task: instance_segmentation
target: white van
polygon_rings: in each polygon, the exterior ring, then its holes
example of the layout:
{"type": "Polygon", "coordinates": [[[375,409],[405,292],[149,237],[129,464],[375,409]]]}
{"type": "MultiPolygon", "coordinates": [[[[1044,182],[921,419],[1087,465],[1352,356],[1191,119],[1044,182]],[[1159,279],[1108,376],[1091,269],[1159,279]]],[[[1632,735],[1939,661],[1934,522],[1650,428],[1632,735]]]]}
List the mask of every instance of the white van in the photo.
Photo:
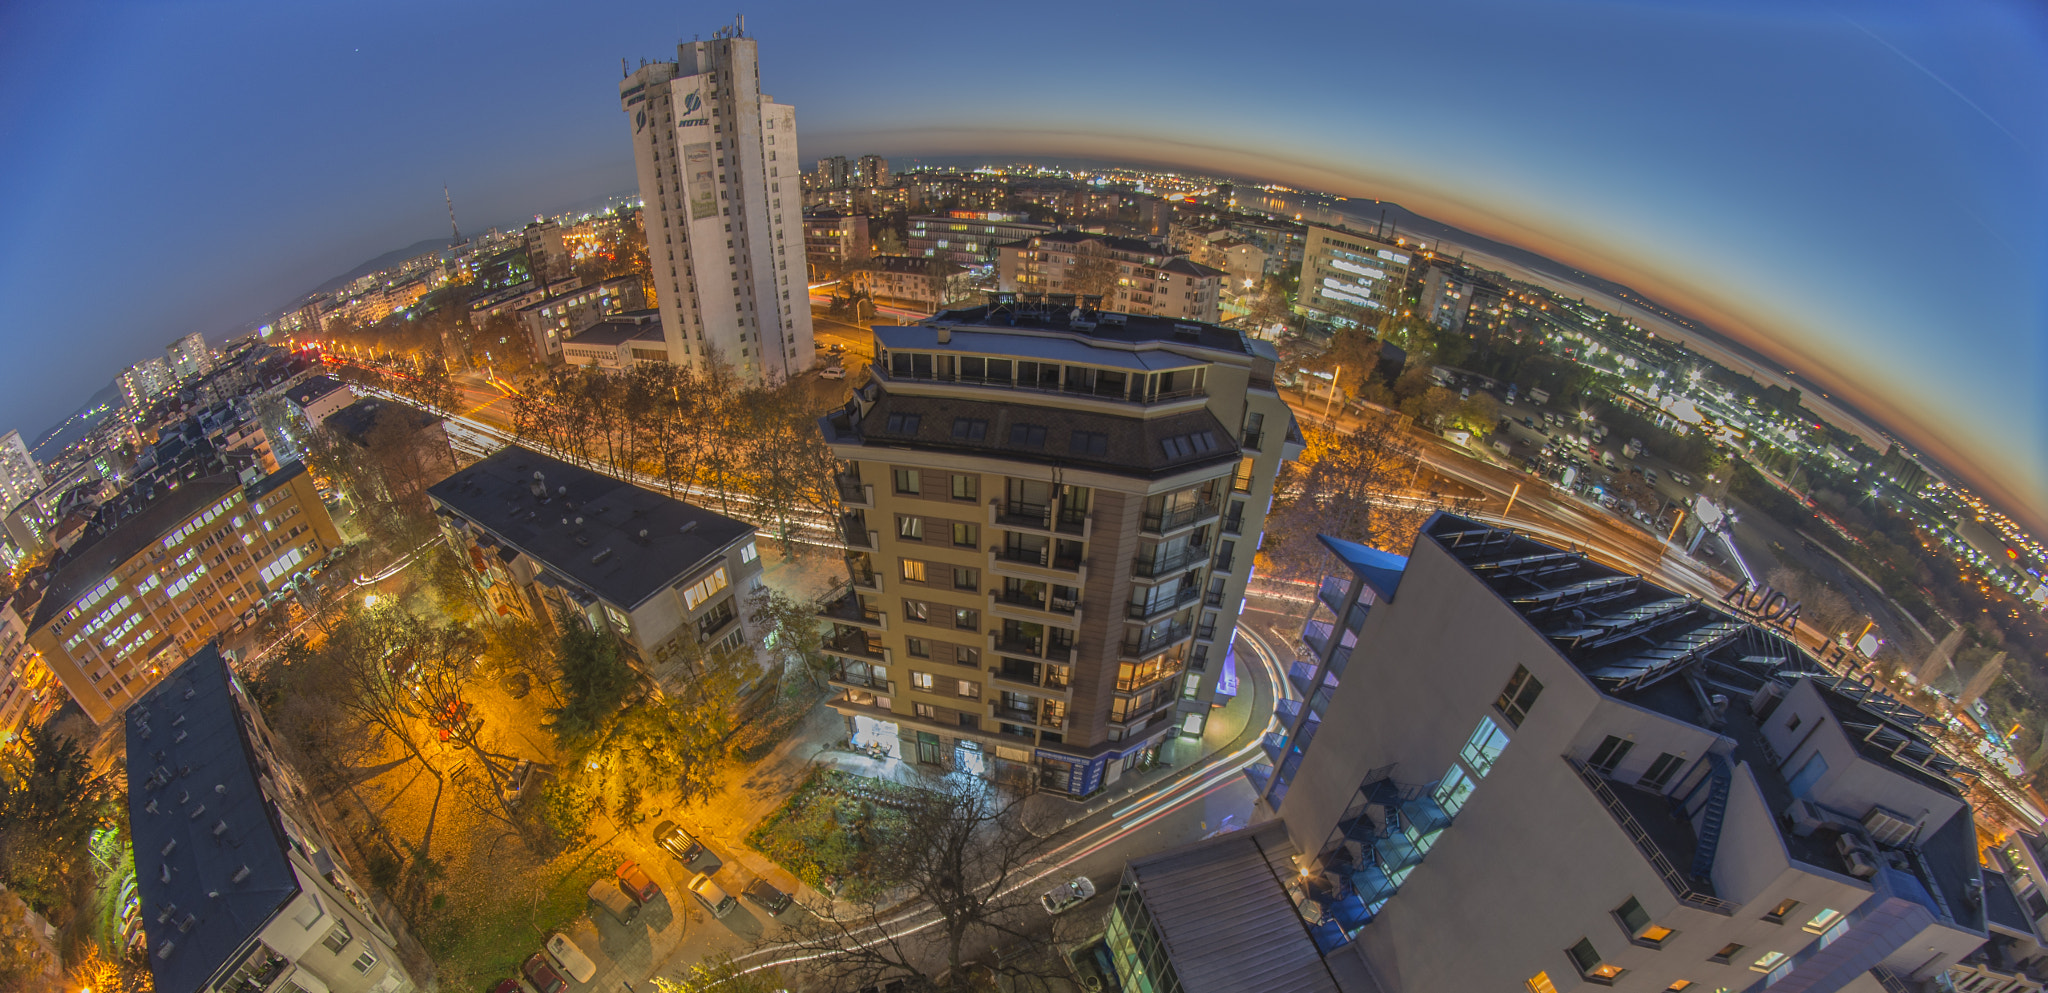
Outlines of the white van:
{"type": "Polygon", "coordinates": [[[567,935],[557,932],[548,937],[545,946],[550,956],[579,983],[589,983],[597,971],[594,962],[567,935]]]}

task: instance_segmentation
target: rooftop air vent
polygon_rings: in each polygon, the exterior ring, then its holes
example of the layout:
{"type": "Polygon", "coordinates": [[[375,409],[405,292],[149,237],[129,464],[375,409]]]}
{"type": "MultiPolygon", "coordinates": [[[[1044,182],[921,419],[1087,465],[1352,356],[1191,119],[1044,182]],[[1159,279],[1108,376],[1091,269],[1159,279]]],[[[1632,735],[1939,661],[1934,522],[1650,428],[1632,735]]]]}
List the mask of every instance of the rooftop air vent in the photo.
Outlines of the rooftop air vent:
{"type": "Polygon", "coordinates": [[[594,565],[600,564],[611,557],[612,553],[612,548],[607,546],[594,554],[591,559],[591,564],[594,565]]]}
{"type": "Polygon", "coordinates": [[[158,807],[157,800],[153,798],[144,806],[147,813],[154,814],[158,813],[158,807]]]}
{"type": "Polygon", "coordinates": [[[250,867],[245,864],[236,870],[236,871],[231,877],[231,881],[235,883],[240,883],[246,880],[252,873],[250,867]]]}
{"type": "Polygon", "coordinates": [[[159,868],[160,881],[167,884],[171,881],[171,870],[168,863],[160,863],[159,868]]]}
{"type": "Polygon", "coordinates": [[[644,542],[649,539],[649,530],[642,528],[638,533],[639,539],[644,542]]]}
{"type": "Polygon", "coordinates": [[[228,826],[224,820],[219,820],[211,830],[211,834],[215,837],[219,837],[227,831],[228,826]]]}
{"type": "Polygon", "coordinates": [[[166,858],[174,851],[177,846],[177,839],[169,839],[160,850],[160,857],[166,858]]]}
{"type": "Polygon", "coordinates": [[[186,719],[186,715],[180,713],[171,723],[174,727],[182,725],[186,719]]]}
{"type": "Polygon", "coordinates": [[[176,947],[176,943],[170,940],[166,940],[161,943],[157,952],[157,957],[161,960],[168,960],[172,955],[176,947]]]}
{"type": "Polygon", "coordinates": [[[687,534],[696,529],[698,525],[698,521],[690,521],[680,526],[679,533],[687,534]]]}
{"type": "Polygon", "coordinates": [[[178,743],[183,741],[188,737],[188,733],[182,729],[179,729],[174,735],[173,742],[178,743]]]}
{"type": "Polygon", "coordinates": [[[206,809],[205,804],[198,804],[188,816],[188,819],[196,820],[203,815],[206,809]]]}

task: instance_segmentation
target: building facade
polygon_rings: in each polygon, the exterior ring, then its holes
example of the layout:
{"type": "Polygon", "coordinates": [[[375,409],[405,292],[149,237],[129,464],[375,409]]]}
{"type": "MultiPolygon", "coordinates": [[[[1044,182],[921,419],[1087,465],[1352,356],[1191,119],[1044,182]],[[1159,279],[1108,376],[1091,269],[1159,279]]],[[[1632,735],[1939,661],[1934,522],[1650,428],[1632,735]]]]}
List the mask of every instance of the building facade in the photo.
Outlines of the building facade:
{"type": "Polygon", "coordinates": [[[848,276],[855,291],[867,292],[876,304],[932,315],[949,304],[966,303],[974,294],[971,271],[965,267],[937,258],[882,255],[873,257],[857,266],[848,276]]]}
{"type": "Polygon", "coordinates": [[[942,259],[966,266],[984,265],[996,259],[998,246],[1052,232],[1052,225],[1031,223],[1022,215],[990,211],[961,210],[945,215],[910,216],[906,223],[906,243],[908,254],[942,259]]]}
{"type": "Polygon", "coordinates": [[[267,476],[251,470],[192,478],[83,540],[59,562],[29,622],[29,641],[90,719],[101,722],[145,693],[163,674],[221,634],[237,627],[263,602],[340,546],[341,540],[309,474],[296,461],[267,476]]]}
{"type": "Polygon", "coordinates": [[[36,651],[27,643],[27,622],[10,602],[0,605],[0,750],[12,749],[27,728],[41,725],[65,698],[62,688],[36,651]]]}
{"type": "Polygon", "coordinates": [[[1265,344],[1215,326],[1078,311],[1072,298],[1050,304],[999,296],[993,305],[943,313],[915,326],[877,327],[874,378],[847,407],[820,421],[827,441],[844,466],[839,482],[851,585],[829,597],[822,614],[835,628],[825,649],[836,661],[834,705],[857,743],[942,767],[1032,776],[1057,793],[1089,795],[1151,757],[1171,734],[1199,735],[1209,717],[1279,464],[1300,453],[1301,437],[1272,383],[1275,356],[1265,344]]]}
{"type": "Polygon", "coordinates": [[[837,269],[867,260],[871,254],[871,237],[869,231],[869,218],[863,215],[849,215],[829,210],[820,210],[806,215],[803,222],[806,258],[811,278],[817,279],[821,267],[837,269]]]}
{"type": "MultiPolygon", "coordinates": [[[[744,598],[760,585],[761,566],[753,527],[726,516],[512,445],[449,477],[429,490],[451,548],[467,563],[499,615],[517,615],[548,627],[563,613],[619,634],[639,667],[670,689],[681,686],[691,676],[679,662],[693,652],[758,643],[744,598]]],[[[774,686],[774,673],[765,673],[766,686],[774,686]]]]}
{"type": "Polygon", "coordinates": [[[1286,676],[1299,695],[1277,708],[1283,731],[1267,735],[1267,761],[1248,771],[1264,810],[1278,813],[1296,869],[1278,906],[1292,909],[1335,976],[1363,974],[1383,993],[1458,989],[1852,991],[1931,990],[1986,942],[1987,887],[1962,768],[1933,748],[1934,720],[1890,698],[1855,673],[1832,673],[1776,629],[1510,531],[1439,513],[1404,557],[1325,537],[1337,568],[1320,583],[1301,641],[1307,650],[1286,676]]]}
{"type": "Polygon", "coordinates": [[[728,27],[710,39],[679,44],[676,61],[644,64],[621,83],[620,100],[631,127],[650,261],[670,362],[704,371],[715,361],[727,364],[746,382],[775,384],[812,365],[813,346],[801,220],[803,206],[794,110],[761,94],[756,41],[728,27]]]}
{"type": "Polygon", "coordinates": [[[1223,270],[1197,263],[1162,246],[1136,239],[1062,230],[999,246],[998,285],[1001,290],[1029,294],[1065,293],[1100,296],[1103,308],[1133,314],[1213,323],[1219,320],[1223,270]]]}
{"type": "Polygon", "coordinates": [[[10,509],[40,492],[46,484],[42,470],[18,431],[10,431],[4,436],[0,436],[0,511],[10,509]]]}
{"type": "Polygon", "coordinates": [[[395,927],[379,913],[330,839],[333,834],[297,772],[275,752],[272,733],[217,649],[210,645],[168,673],[163,682],[125,708],[128,813],[148,965],[154,988],[161,993],[220,991],[278,991],[282,993],[409,993],[418,987],[397,955],[395,927]]]}
{"type": "Polygon", "coordinates": [[[202,374],[211,370],[214,363],[212,353],[201,333],[194,332],[178,339],[166,347],[167,360],[173,374],[180,379],[202,374]]]}
{"type": "Polygon", "coordinates": [[[545,361],[561,358],[565,340],[613,316],[646,309],[647,297],[642,279],[636,274],[627,274],[586,287],[575,284],[520,306],[516,312],[527,333],[535,357],[545,361]]]}
{"type": "Polygon", "coordinates": [[[563,361],[569,365],[588,366],[607,372],[622,372],[641,362],[667,363],[666,345],[657,311],[648,310],[619,315],[590,327],[563,342],[561,348],[563,361]]]}
{"type": "Polygon", "coordinates": [[[1308,226],[1305,237],[1300,281],[1295,310],[1304,316],[1340,327],[1376,327],[1382,317],[1401,314],[1403,293],[1412,260],[1411,252],[1403,246],[1348,229],[1308,226]]]}
{"type": "Polygon", "coordinates": [[[166,359],[157,356],[135,364],[122,371],[117,377],[117,384],[126,408],[133,411],[140,411],[146,408],[153,399],[176,387],[177,378],[166,359]]]}

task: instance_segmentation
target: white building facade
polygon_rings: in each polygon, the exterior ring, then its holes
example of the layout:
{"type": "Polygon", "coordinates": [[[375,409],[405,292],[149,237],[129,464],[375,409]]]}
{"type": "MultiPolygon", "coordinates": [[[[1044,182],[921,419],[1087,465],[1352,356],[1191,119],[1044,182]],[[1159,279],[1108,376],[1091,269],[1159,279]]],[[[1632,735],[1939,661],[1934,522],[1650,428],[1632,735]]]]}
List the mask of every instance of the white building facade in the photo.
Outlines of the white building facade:
{"type": "Polygon", "coordinates": [[[710,39],[679,44],[676,61],[644,64],[621,82],[620,99],[631,126],[649,256],[670,361],[702,371],[721,361],[748,382],[775,384],[811,366],[813,350],[803,238],[799,156],[793,109],[760,93],[756,41],[729,27],[710,39]]]}

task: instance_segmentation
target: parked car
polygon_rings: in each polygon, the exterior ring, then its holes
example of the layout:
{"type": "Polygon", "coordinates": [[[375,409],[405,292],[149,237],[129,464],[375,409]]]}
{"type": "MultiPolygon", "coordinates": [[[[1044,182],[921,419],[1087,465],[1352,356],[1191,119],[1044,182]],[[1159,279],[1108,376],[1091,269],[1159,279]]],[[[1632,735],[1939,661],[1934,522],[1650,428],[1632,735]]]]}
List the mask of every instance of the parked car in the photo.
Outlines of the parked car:
{"type": "Polygon", "coordinates": [[[746,886],[743,892],[747,899],[768,911],[771,916],[778,915],[790,906],[792,899],[790,895],[784,893],[764,879],[757,878],[746,886]]]}
{"type": "Polygon", "coordinates": [[[550,956],[579,983],[588,983],[596,973],[596,965],[585,952],[563,933],[557,932],[549,935],[545,946],[550,956]]]}
{"type": "Polygon", "coordinates": [[[726,917],[738,904],[737,899],[728,894],[712,880],[711,874],[699,872],[692,880],[688,886],[689,891],[717,918],[726,917]]]}
{"type": "Polygon", "coordinates": [[[1092,898],[1097,893],[1091,880],[1084,876],[1075,876],[1057,887],[1041,895],[1040,902],[1048,914],[1057,915],[1092,898]]]}
{"type": "Polygon", "coordinates": [[[517,805],[524,793],[533,775],[534,765],[530,759],[520,759],[512,769],[504,790],[505,800],[508,805],[517,805]]]}
{"type": "Polygon", "coordinates": [[[644,904],[660,894],[660,888],[644,869],[631,859],[621,864],[616,871],[619,886],[638,903],[644,904]]]}
{"type": "Polygon", "coordinates": [[[632,898],[622,887],[617,879],[598,878],[588,890],[589,898],[603,906],[621,924],[629,924],[636,919],[640,909],[640,903],[632,898]]]}
{"type": "Polygon", "coordinates": [[[842,366],[833,366],[825,369],[821,373],[821,378],[829,380],[841,380],[845,378],[846,372],[842,366]]]}
{"type": "Polygon", "coordinates": [[[568,983],[550,962],[545,954],[537,951],[522,964],[521,971],[527,981],[537,993],[563,993],[568,983]]]}
{"type": "Polygon", "coordinates": [[[491,993],[524,993],[517,978],[508,978],[501,981],[492,988],[491,993]]]}
{"type": "Polygon", "coordinates": [[[705,850],[701,843],[673,821],[663,820],[656,825],[654,836],[657,845],[685,864],[692,862],[703,855],[705,850]]]}

